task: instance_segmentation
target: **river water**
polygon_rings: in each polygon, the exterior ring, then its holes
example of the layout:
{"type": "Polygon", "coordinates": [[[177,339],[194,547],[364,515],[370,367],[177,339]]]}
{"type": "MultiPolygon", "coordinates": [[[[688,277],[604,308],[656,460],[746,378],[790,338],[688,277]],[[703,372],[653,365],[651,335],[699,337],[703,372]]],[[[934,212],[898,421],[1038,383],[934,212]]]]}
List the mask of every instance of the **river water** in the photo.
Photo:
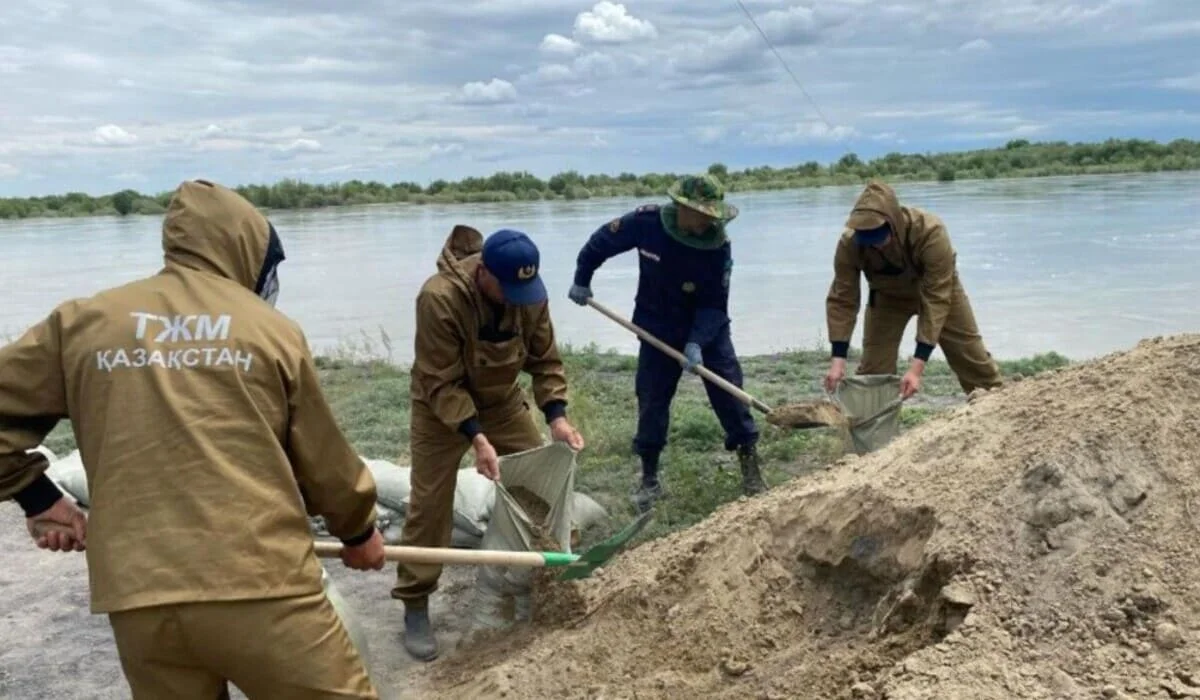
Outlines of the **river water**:
{"type": "MultiPolygon", "coordinates": [[[[1200,172],[1136,175],[1071,177],[896,185],[903,202],[935,211],[946,223],[958,255],[959,269],[988,346],[997,357],[1011,358],[1053,350],[1078,360],[1130,347],[1143,337],[1200,330],[1200,314],[1194,305],[1200,288],[1200,172]]],[[[299,321],[317,351],[387,333],[395,361],[407,362],[412,355],[413,301],[454,224],[470,224],[486,233],[501,227],[523,228],[538,242],[560,342],[635,351],[635,337],[593,309],[578,307],[566,300],[577,252],[592,230],[649,199],[622,198],[578,201],[458,205],[386,205],[272,213],[289,258],[281,269],[280,310],[299,321]]],[[[830,282],[834,244],[861,186],[730,194],[743,213],[731,226],[734,261],[731,301],[735,344],[742,355],[825,346],[824,295],[830,282]]],[[[0,337],[12,338],[67,298],[86,295],[159,270],[161,216],[0,221],[0,295],[0,337]]],[[[593,288],[598,300],[629,317],[636,283],[636,252],[610,260],[597,272],[593,288]]],[[[901,357],[911,352],[915,321],[909,327],[901,357]]],[[[853,343],[861,339],[861,316],[853,343]]]]}

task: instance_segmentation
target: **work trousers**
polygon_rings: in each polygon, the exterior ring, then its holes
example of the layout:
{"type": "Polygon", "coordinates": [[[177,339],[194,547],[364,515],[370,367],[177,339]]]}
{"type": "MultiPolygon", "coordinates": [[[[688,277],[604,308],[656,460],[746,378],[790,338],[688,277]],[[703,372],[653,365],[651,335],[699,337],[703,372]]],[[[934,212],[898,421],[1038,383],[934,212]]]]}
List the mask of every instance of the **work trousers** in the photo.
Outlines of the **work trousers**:
{"type": "MultiPolygon", "coordinates": [[[[1000,387],[1003,381],[999,367],[987,349],[980,334],[967,294],[956,276],[951,296],[950,309],[936,343],[941,349],[951,369],[955,374],[964,392],[969,393],[977,388],[990,389],[1000,387]]],[[[863,354],[857,369],[857,374],[894,374],[897,370],[899,347],[908,322],[919,312],[919,301],[915,298],[900,298],[886,295],[881,292],[872,292],[865,315],[864,328],[863,354]]]]}
{"type": "MultiPolygon", "coordinates": [[[[423,404],[413,403],[411,415],[411,452],[410,497],[401,537],[401,545],[448,548],[452,543],[454,498],[458,471],[470,444],[462,434],[447,427],[423,404]]],[[[544,445],[544,440],[529,406],[522,400],[511,405],[481,412],[479,416],[482,431],[500,456],[531,450],[544,445]]],[[[391,592],[392,597],[410,604],[422,605],[435,590],[443,568],[441,564],[419,564],[400,562],[397,567],[397,580],[391,592]]]]}
{"type": "MultiPolygon", "coordinates": [[[[670,409],[683,369],[679,362],[643,340],[640,345],[635,383],[638,406],[638,423],[633,445],[634,453],[644,456],[658,455],[666,445],[670,418],[670,409]]],[[[759,434],[748,408],[726,391],[707,381],[703,381],[709,402],[725,433],[725,450],[732,450],[757,443],[759,434]]],[[[710,371],[740,388],[743,382],[742,370],[729,333],[725,331],[701,350],[702,362],[710,371]]],[[[671,343],[682,352],[684,342],[671,343]]]]}
{"type": "Polygon", "coordinates": [[[349,635],[324,591],[297,597],[227,602],[209,602],[156,606],[109,614],[120,661],[134,700],[228,700],[228,683],[232,683],[251,700],[286,698],[300,700],[356,699],[379,699],[349,635]]]}

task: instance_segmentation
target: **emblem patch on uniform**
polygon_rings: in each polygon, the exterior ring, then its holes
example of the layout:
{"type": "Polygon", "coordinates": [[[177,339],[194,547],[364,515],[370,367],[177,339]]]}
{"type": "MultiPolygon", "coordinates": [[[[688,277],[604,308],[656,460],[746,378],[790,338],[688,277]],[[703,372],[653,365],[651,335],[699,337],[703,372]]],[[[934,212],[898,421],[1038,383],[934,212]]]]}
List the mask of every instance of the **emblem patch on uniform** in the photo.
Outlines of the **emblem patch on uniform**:
{"type": "Polygon", "coordinates": [[[612,220],[608,225],[609,232],[616,233],[619,229],[622,221],[618,218],[612,220]]]}
{"type": "Polygon", "coordinates": [[[687,281],[682,284],[682,288],[685,293],[690,293],[694,292],[696,287],[694,283],[690,281],[687,281]]]}

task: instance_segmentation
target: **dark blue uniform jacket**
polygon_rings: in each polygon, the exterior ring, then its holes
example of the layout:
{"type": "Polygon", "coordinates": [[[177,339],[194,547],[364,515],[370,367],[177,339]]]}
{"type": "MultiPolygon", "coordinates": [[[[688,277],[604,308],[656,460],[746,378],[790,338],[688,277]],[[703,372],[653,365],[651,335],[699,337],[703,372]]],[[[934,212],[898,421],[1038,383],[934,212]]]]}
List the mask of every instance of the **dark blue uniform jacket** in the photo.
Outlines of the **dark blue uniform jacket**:
{"type": "Polygon", "coordinates": [[[636,248],[639,254],[640,272],[632,322],[678,349],[686,342],[694,342],[704,348],[729,330],[728,302],[730,277],[732,268],[731,247],[728,239],[718,248],[707,250],[689,247],[673,239],[663,227],[658,205],[645,205],[601,227],[593,233],[578,255],[574,283],[589,288],[594,272],[609,258],[636,248]]]}

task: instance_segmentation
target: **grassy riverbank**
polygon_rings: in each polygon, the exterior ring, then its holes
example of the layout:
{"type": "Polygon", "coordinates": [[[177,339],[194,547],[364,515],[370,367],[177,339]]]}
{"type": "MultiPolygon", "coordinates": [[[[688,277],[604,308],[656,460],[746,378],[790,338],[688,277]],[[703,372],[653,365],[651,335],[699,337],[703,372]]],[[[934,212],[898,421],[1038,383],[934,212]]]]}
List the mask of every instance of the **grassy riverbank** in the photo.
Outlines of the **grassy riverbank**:
{"type": "MultiPolygon", "coordinates": [[[[1180,138],[1165,144],[1153,141],[1112,139],[1097,143],[1011,141],[999,148],[931,154],[891,153],[867,162],[851,153],[828,165],[814,161],[781,168],[764,166],[733,170],[717,162],[708,167],[734,192],[788,189],[861,183],[873,176],[893,182],[933,181],[1194,170],[1200,169],[1200,142],[1180,138]]],[[[255,205],[267,209],[293,209],[387,203],[422,204],[584,199],[623,196],[660,198],[679,173],[621,174],[583,174],[570,170],[543,180],[527,172],[499,172],[487,177],[472,177],[456,182],[437,180],[426,186],[413,182],[380,183],[355,180],[343,183],[313,184],[288,179],[274,184],[247,184],[236,188],[255,205]]],[[[172,193],[150,194],[124,190],[96,197],[80,193],[31,198],[0,199],[0,218],[61,217],[163,213],[172,193]]]]}
{"type": "MultiPolygon", "coordinates": [[[[625,523],[634,513],[627,497],[638,476],[638,460],[629,452],[636,421],[636,401],[633,391],[635,357],[583,348],[565,351],[572,397],[569,415],[586,438],[587,446],[580,456],[577,488],[605,506],[613,517],[605,529],[625,523]]],[[[681,382],[677,399],[673,405],[670,444],[663,456],[662,475],[671,498],[663,502],[647,534],[654,537],[696,523],[721,504],[740,496],[740,475],[735,457],[723,451],[723,434],[707,403],[700,378],[688,375],[681,382]]],[[[409,387],[407,369],[381,360],[362,359],[362,348],[319,358],[324,390],[348,438],[363,455],[407,464],[409,387]]],[[[747,391],[772,406],[821,396],[820,382],[827,368],[827,353],[811,351],[743,358],[747,391]]],[[[823,466],[836,456],[840,445],[831,430],[779,430],[759,419],[765,478],[773,485],[823,466]]],[[[943,360],[929,364],[922,393],[903,409],[903,424],[910,428],[937,412],[965,400],[943,360]]],[[[1068,363],[1064,357],[1051,353],[1031,358],[1002,362],[1006,377],[1028,376],[1068,363]]],[[[68,425],[62,424],[46,442],[60,456],[75,448],[68,425]]]]}

